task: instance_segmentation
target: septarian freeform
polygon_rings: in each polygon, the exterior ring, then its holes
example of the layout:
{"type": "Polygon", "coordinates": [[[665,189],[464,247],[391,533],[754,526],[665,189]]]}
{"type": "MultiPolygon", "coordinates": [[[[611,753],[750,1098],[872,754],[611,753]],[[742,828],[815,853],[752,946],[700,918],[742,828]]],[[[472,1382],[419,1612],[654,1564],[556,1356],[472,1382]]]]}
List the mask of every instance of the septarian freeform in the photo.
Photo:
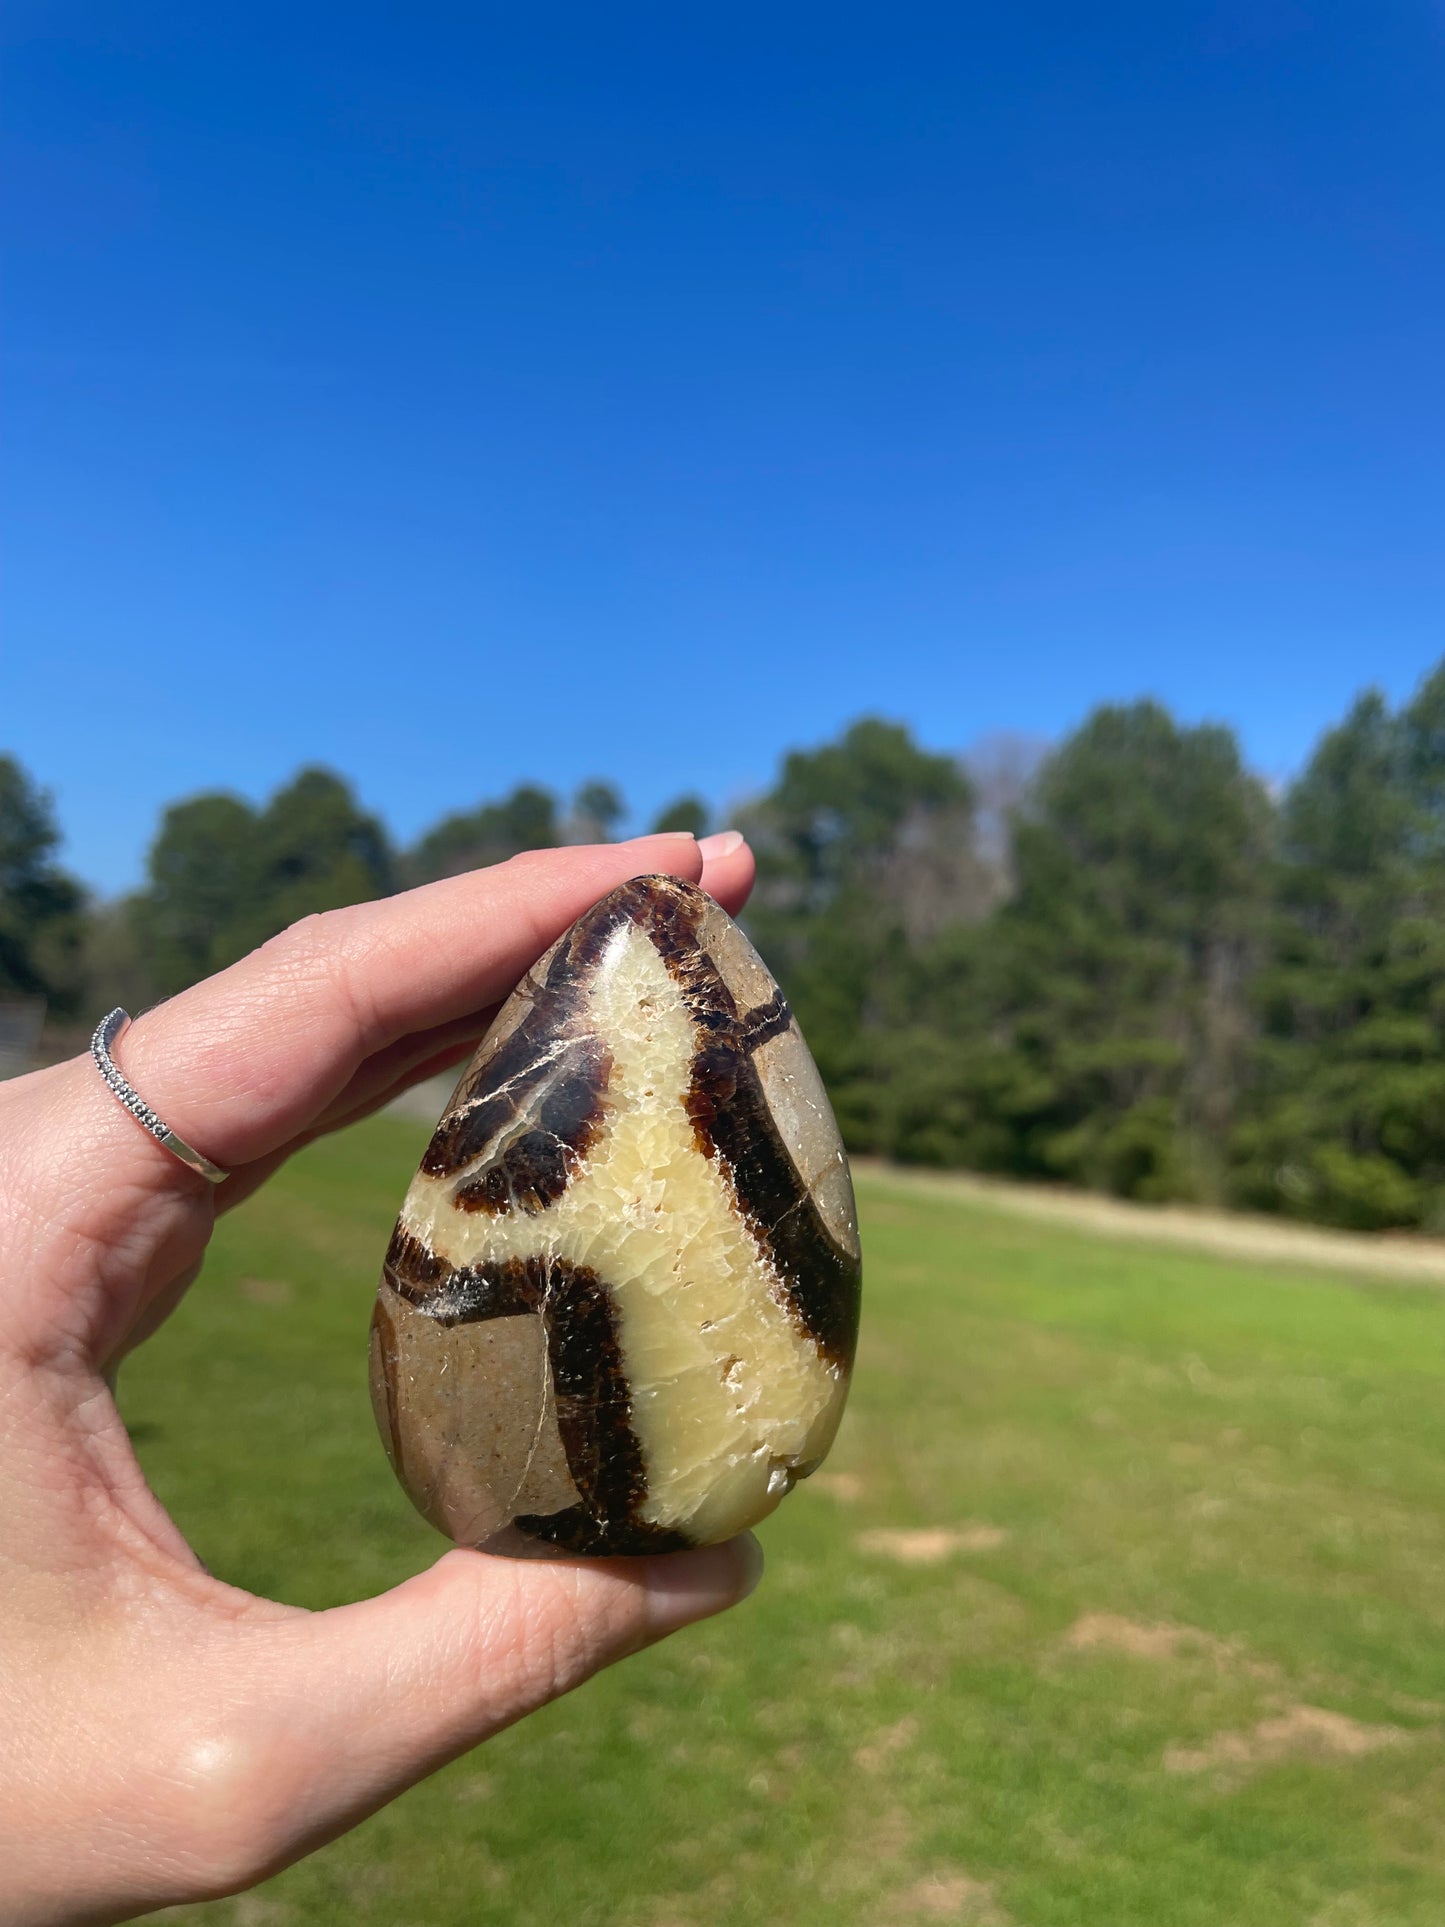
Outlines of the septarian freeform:
{"type": "Polygon", "coordinates": [[[833,1115],[813,1061],[780,991],[741,931],[696,887],[657,875],[625,883],[592,909],[539,961],[501,1011],[447,1107],[406,1198],[388,1253],[372,1326],[372,1389],[380,1429],[400,1481],[424,1515],[457,1542],[518,1551],[628,1555],[718,1542],[762,1518],[824,1458],[841,1418],[856,1344],[861,1268],[851,1180],[833,1115]]]}

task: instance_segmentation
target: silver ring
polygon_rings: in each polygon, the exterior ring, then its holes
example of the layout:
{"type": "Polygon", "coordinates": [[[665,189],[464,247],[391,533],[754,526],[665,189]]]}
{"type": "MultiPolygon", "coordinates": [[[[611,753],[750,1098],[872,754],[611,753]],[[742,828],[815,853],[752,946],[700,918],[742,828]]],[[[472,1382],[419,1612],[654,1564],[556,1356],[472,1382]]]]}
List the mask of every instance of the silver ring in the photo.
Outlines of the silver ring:
{"type": "Polygon", "coordinates": [[[223,1183],[229,1174],[206,1158],[168,1127],[137,1093],[118,1069],[111,1056],[111,1048],[122,1031],[131,1021],[128,1012],[118,1007],[101,1020],[92,1037],[90,1051],[110,1091],[135,1119],[165,1148],[186,1165],[213,1184],[223,1183]]]}

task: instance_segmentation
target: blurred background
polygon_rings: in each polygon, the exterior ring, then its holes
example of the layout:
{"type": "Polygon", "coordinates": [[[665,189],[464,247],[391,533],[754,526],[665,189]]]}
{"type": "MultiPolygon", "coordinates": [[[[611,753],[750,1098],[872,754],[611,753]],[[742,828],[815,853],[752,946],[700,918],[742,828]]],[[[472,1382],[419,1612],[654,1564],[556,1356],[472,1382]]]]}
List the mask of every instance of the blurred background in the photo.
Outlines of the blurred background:
{"type": "MultiPolygon", "coordinates": [[[[761,866],[748,926],[796,1005],[859,1164],[871,1304],[854,1406],[834,1459],[766,1528],[774,1572],[748,1611],[596,1684],[257,1895],[194,1912],[208,1921],[727,1923],[1432,1923],[1445,1919],[1445,1404],[1445,626],[1445,381],[1445,15],[1434,0],[919,7],[96,6],[16,0],[0,23],[7,72],[0,754],[0,1075],[80,1049],[101,1012],[167,997],[302,916],[545,846],[666,828],[746,828],[761,866]]],[[[364,1329],[379,1251],[440,1093],[309,1152],[223,1228],[206,1281],[132,1368],[122,1398],[147,1470],[215,1571],[317,1605],[411,1571],[435,1544],[391,1488],[364,1402],[364,1329]]]]}

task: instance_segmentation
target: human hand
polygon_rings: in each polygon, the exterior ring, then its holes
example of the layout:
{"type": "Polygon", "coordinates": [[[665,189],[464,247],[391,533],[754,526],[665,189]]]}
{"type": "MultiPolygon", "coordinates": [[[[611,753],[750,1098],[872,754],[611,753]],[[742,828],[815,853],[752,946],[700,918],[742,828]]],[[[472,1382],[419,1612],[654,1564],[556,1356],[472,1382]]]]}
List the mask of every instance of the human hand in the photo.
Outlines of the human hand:
{"type": "MultiPolygon", "coordinates": [[[[107,1922],[248,1887],[360,1820],[420,1777],[619,1658],[744,1596],[760,1567],[754,1541],[635,1561],[512,1561],[458,1549],[382,1597],[314,1614],[251,1596],[208,1575],[145,1483],[108,1387],[123,1356],[159,1326],[196,1274],[216,1213],[249,1194],[289,1153],[465,1055],[523,971],[587,907],[627,877],[660,870],[701,883],[731,911],[746,899],[754,867],[745,843],[680,835],[540,853],[387,900],[307,919],[233,967],[139,1018],[116,1051],[127,1077],[169,1125],[233,1175],[215,1189],[146,1135],[111,1096],[88,1056],[0,1086],[0,1694],[0,1914],[13,1927],[107,1922]]],[[[374,1281],[357,1279],[361,1317],[374,1281]]]]}

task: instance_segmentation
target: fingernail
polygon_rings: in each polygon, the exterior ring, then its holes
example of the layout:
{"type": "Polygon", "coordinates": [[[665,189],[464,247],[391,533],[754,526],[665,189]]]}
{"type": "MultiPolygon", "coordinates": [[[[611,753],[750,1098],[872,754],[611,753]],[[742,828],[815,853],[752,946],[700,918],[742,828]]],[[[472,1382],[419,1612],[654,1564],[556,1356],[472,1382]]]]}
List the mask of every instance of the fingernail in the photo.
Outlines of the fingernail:
{"type": "Polygon", "coordinates": [[[744,843],[744,835],[735,829],[713,834],[699,840],[698,848],[705,861],[728,857],[744,843]]]}
{"type": "Polygon", "coordinates": [[[749,1596],[763,1575],[763,1550],[752,1533],[746,1533],[722,1545],[691,1552],[655,1557],[649,1561],[647,1580],[649,1633],[657,1638],[721,1611],[749,1596]]]}

